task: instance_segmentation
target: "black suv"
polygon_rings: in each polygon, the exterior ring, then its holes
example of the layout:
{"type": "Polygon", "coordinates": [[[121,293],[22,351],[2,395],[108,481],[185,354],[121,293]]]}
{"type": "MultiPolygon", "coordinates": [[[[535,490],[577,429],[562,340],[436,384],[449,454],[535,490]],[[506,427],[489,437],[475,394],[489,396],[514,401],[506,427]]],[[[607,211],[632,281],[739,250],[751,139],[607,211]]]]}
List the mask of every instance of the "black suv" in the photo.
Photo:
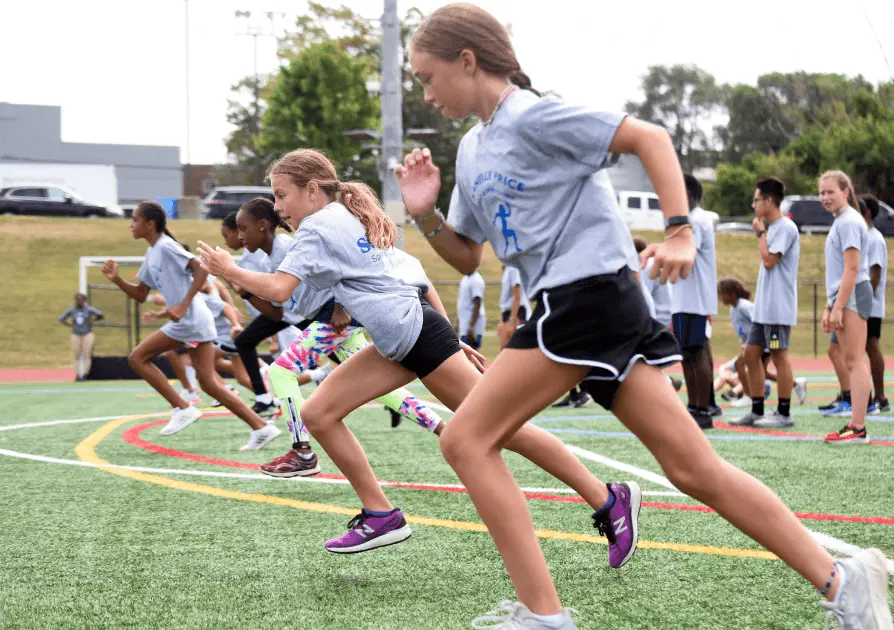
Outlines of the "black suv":
{"type": "MultiPolygon", "coordinates": [[[[783,214],[793,221],[801,233],[828,233],[834,220],[833,216],[821,203],[818,196],[786,196],[780,207],[783,214]]],[[[874,222],[875,227],[886,237],[894,237],[894,209],[881,201],[879,214],[874,222]]]]}
{"type": "Polygon", "coordinates": [[[274,201],[274,197],[269,187],[257,186],[224,186],[215,188],[203,201],[204,205],[201,218],[210,219],[223,219],[232,212],[238,211],[243,204],[252,199],[260,197],[274,201]]]}
{"type": "Polygon", "coordinates": [[[41,216],[98,217],[119,217],[124,215],[119,207],[107,207],[87,202],[81,199],[72,191],[64,187],[38,184],[24,184],[19,186],[7,187],[0,189],[0,214],[36,215],[41,216]]]}

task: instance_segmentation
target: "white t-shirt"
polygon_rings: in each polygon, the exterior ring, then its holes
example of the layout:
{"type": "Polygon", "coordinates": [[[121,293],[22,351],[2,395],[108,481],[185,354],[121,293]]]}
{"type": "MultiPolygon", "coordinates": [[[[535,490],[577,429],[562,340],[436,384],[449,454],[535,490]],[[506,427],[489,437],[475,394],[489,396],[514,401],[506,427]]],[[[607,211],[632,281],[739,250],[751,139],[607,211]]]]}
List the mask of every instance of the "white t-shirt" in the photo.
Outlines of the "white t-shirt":
{"type": "Polygon", "coordinates": [[[468,331],[474,312],[474,299],[479,297],[481,301],[474,332],[477,336],[484,334],[486,316],[484,303],[485,283],[482,276],[477,271],[463,277],[460,282],[457,303],[457,308],[459,324],[459,332],[462,336],[468,331]]]}

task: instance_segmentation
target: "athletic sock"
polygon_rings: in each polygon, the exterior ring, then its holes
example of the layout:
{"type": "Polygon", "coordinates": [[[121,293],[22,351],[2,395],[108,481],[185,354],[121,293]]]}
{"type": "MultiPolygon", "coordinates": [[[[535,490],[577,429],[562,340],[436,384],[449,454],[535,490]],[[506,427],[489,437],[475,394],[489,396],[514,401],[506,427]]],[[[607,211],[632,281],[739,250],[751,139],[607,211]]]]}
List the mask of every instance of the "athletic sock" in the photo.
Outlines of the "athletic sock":
{"type": "Polygon", "coordinates": [[[263,404],[267,404],[268,405],[273,403],[273,397],[268,393],[264,393],[256,396],[256,402],[263,404]]]}
{"type": "Polygon", "coordinates": [[[373,517],[383,518],[389,516],[394,513],[397,508],[389,511],[373,511],[363,508],[362,511],[365,515],[373,517]]]}
{"type": "Polygon", "coordinates": [[[791,399],[784,399],[780,398],[778,402],[778,413],[784,416],[790,416],[790,409],[791,399]]]}
{"type": "Polygon", "coordinates": [[[851,404],[852,400],[851,399],[851,392],[849,391],[843,391],[842,394],[842,399],[843,401],[849,403],[847,404],[851,404]]]}
{"type": "Polygon", "coordinates": [[[752,398],[752,414],[759,416],[764,416],[764,400],[763,396],[758,398],[752,398]]]}

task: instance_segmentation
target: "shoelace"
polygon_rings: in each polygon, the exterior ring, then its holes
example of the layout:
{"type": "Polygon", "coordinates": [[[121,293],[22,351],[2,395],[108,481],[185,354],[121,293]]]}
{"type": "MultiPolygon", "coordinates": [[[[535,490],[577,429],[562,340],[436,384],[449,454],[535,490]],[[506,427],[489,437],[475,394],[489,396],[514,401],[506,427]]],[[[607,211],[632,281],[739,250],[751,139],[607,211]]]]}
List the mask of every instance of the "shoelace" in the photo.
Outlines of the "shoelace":
{"type": "Polygon", "coordinates": [[[489,611],[483,615],[476,618],[472,621],[472,629],[488,628],[493,629],[503,627],[509,621],[515,618],[520,609],[520,603],[507,600],[502,600],[496,609],[489,611]]]}
{"type": "Polygon", "coordinates": [[[831,630],[832,626],[832,621],[834,620],[839,630],[846,628],[844,616],[840,610],[831,602],[826,602],[824,601],[819,604],[827,610],[824,625],[824,630],[831,630]]]}
{"type": "Polygon", "coordinates": [[[362,525],[368,517],[362,512],[354,517],[349,521],[347,526],[348,530],[362,529],[362,525]]]}

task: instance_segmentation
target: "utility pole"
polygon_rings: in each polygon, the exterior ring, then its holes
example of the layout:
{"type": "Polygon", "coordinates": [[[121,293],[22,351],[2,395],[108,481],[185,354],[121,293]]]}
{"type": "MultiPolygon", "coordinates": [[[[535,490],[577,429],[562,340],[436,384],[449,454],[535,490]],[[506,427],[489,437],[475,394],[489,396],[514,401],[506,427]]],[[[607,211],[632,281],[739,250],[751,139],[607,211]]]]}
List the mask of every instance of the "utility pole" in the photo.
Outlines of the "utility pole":
{"type": "MultiPolygon", "coordinates": [[[[382,199],[386,212],[399,227],[403,227],[405,223],[405,210],[399,185],[393,170],[403,159],[402,77],[403,63],[400,36],[400,23],[397,10],[397,0],[384,0],[384,11],[381,19],[382,39],[382,66],[381,70],[382,84],[382,152],[380,166],[383,185],[382,199]]],[[[397,246],[403,250],[403,237],[401,236],[397,246]]]]}
{"type": "Polygon", "coordinates": [[[185,80],[186,96],[185,100],[186,112],[186,158],[185,163],[190,165],[191,157],[190,120],[190,79],[189,40],[189,0],[184,0],[185,16],[185,80]]]}
{"type": "MultiPolygon", "coordinates": [[[[263,32],[249,24],[246,31],[238,34],[252,37],[253,41],[254,78],[253,83],[253,101],[251,123],[251,133],[254,138],[258,137],[260,130],[260,79],[258,69],[258,37],[276,37],[275,33],[263,32]]],[[[259,184],[263,181],[265,165],[261,162],[261,158],[255,146],[255,153],[252,166],[252,184],[259,184]]],[[[244,18],[248,21],[251,17],[251,11],[235,11],[236,18],[244,18]]],[[[268,18],[273,22],[272,13],[268,13],[268,18]]]]}

